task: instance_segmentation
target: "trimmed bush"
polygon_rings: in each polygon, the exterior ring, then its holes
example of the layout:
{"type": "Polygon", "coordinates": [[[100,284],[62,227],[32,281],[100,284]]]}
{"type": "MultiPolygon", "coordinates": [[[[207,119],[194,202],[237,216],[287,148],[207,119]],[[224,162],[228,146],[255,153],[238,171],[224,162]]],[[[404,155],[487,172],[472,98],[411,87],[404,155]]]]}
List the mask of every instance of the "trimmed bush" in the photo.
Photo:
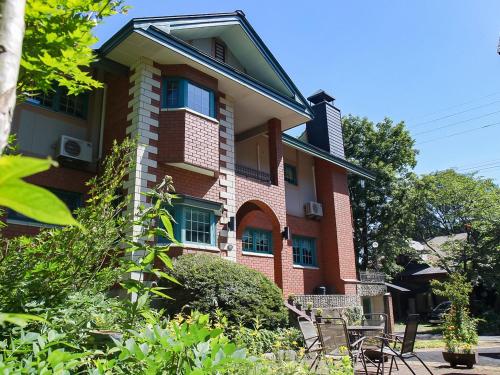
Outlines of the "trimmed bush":
{"type": "Polygon", "coordinates": [[[232,322],[241,324],[248,327],[252,327],[255,319],[259,319],[263,327],[274,328],[285,325],[287,321],[287,313],[283,303],[282,294],[279,288],[262,274],[243,265],[211,255],[201,254],[188,254],[180,256],[174,260],[174,268],[171,274],[180,282],[181,286],[175,286],[166,293],[175,300],[166,302],[167,311],[172,314],[183,311],[198,310],[215,316],[215,312],[219,310],[232,322]]]}

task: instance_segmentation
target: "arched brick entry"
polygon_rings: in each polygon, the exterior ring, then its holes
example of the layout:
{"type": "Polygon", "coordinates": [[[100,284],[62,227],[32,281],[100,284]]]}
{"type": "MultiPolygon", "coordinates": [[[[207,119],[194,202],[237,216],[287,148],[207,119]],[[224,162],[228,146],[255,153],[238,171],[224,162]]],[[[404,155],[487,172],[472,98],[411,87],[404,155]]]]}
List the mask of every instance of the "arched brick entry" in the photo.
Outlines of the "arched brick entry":
{"type": "Polygon", "coordinates": [[[272,280],[283,290],[282,257],[283,242],[281,232],[281,226],[277,216],[271,208],[263,202],[258,200],[251,200],[242,204],[239,208],[236,215],[237,231],[236,230],[237,244],[237,262],[244,264],[263,273],[272,280]],[[272,231],[273,251],[273,257],[262,256],[258,254],[252,255],[242,253],[242,236],[244,231],[248,227],[250,227],[272,231]]]}

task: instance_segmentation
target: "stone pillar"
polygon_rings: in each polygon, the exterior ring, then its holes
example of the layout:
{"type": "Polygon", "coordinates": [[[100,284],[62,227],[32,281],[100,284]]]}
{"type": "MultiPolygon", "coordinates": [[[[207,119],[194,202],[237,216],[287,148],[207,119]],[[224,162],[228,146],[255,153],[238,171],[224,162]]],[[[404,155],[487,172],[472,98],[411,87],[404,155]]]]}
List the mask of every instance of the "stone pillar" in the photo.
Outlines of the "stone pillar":
{"type": "MultiPolygon", "coordinates": [[[[126,210],[135,217],[141,205],[146,207],[150,203],[146,201],[146,197],[141,194],[157,183],[156,173],[158,148],[157,148],[159,120],[161,75],[160,70],[154,67],[153,61],[143,57],[132,67],[132,73],[130,77],[129,101],[128,105],[129,111],[127,118],[129,125],[126,129],[126,134],[138,142],[135,158],[135,164],[129,174],[128,179],[123,186],[132,197],[126,210]]],[[[133,238],[138,241],[142,230],[141,226],[133,226],[132,231],[133,238]]],[[[144,281],[142,273],[132,272],[129,277],[136,280],[144,281]]],[[[139,257],[144,254],[134,253],[133,257],[139,257]]]]}
{"type": "Polygon", "coordinates": [[[224,203],[223,207],[224,211],[220,221],[222,228],[219,232],[219,249],[227,251],[227,257],[229,260],[236,261],[236,224],[232,231],[226,226],[232,216],[236,221],[236,215],[235,156],[234,133],[234,107],[232,99],[224,95],[220,95],[219,102],[219,119],[220,127],[219,138],[220,156],[219,179],[219,184],[224,191],[220,191],[220,196],[224,203]]]}
{"type": "Polygon", "coordinates": [[[271,183],[277,186],[285,183],[279,179],[279,170],[283,161],[282,139],[281,136],[281,120],[274,118],[268,121],[268,136],[270,171],[271,183]]]}
{"type": "Polygon", "coordinates": [[[387,322],[387,333],[392,334],[394,333],[395,322],[394,321],[394,312],[393,308],[392,297],[390,293],[385,293],[383,297],[384,303],[384,310],[385,314],[387,314],[388,321],[387,322]]]}

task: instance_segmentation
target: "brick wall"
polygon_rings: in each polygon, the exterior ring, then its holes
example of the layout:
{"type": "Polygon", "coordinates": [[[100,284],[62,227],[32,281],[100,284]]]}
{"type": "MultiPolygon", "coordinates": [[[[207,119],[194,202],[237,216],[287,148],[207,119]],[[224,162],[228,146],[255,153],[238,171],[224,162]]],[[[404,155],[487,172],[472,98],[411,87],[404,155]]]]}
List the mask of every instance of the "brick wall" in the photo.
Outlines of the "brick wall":
{"type": "Polygon", "coordinates": [[[344,283],[345,279],[356,279],[356,272],[354,248],[352,233],[352,223],[346,171],[336,167],[322,160],[315,158],[316,183],[318,200],[323,206],[323,217],[321,221],[322,245],[320,261],[322,265],[324,278],[327,283],[335,288],[335,293],[355,293],[355,285],[344,283]]]}
{"type": "MultiPolygon", "coordinates": [[[[303,217],[299,217],[291,215],[287,215],[287,224],[290,228],[292,237],[295,235],[315,238],[316,242],[316,252],[318,259],[319,268],[315,269],[311,268],[303,268],[295,267],[290,271],[286,273],[290,279],[291,288],[290,286],[291,293],[298,294],[312,294],[315,288],[319,286],[325,285],[325,280],[323,274],[326,271],[324,265],[319,261],[321,258],[323,245],[322,240],[320,222],[303,217]]],[[[288,241],[291,246],[293,241],[288,241]]]]}
{"type": "Polygon", "coordinates": [[[184,163],[219,173],[219,135],[218,122],[214,120],[213,121],[185,110],[167,111],[162,110],[160,114],[160,124],[158,145],[159,153],[158,161],[169,163],[184,163]]]}

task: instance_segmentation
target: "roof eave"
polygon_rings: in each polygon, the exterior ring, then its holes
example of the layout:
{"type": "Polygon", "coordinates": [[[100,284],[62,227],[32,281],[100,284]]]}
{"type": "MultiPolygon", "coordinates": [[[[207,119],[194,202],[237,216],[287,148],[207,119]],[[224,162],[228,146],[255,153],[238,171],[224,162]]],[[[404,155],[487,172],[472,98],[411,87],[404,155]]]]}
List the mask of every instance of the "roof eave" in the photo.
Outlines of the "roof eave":
{"type": "Polygon", "coordinates": [[[303,142],[298,139],[287,134],[283,133],[282,136],[283,142],[291,147],[301,150],[313,156],[327,161],[335,165],[343,168],[352,173],[373,181],[377,178],[374,173],[366,169],[356,165],[344,159],[335,156],[327,152],[307,143],[303,142]]]}

